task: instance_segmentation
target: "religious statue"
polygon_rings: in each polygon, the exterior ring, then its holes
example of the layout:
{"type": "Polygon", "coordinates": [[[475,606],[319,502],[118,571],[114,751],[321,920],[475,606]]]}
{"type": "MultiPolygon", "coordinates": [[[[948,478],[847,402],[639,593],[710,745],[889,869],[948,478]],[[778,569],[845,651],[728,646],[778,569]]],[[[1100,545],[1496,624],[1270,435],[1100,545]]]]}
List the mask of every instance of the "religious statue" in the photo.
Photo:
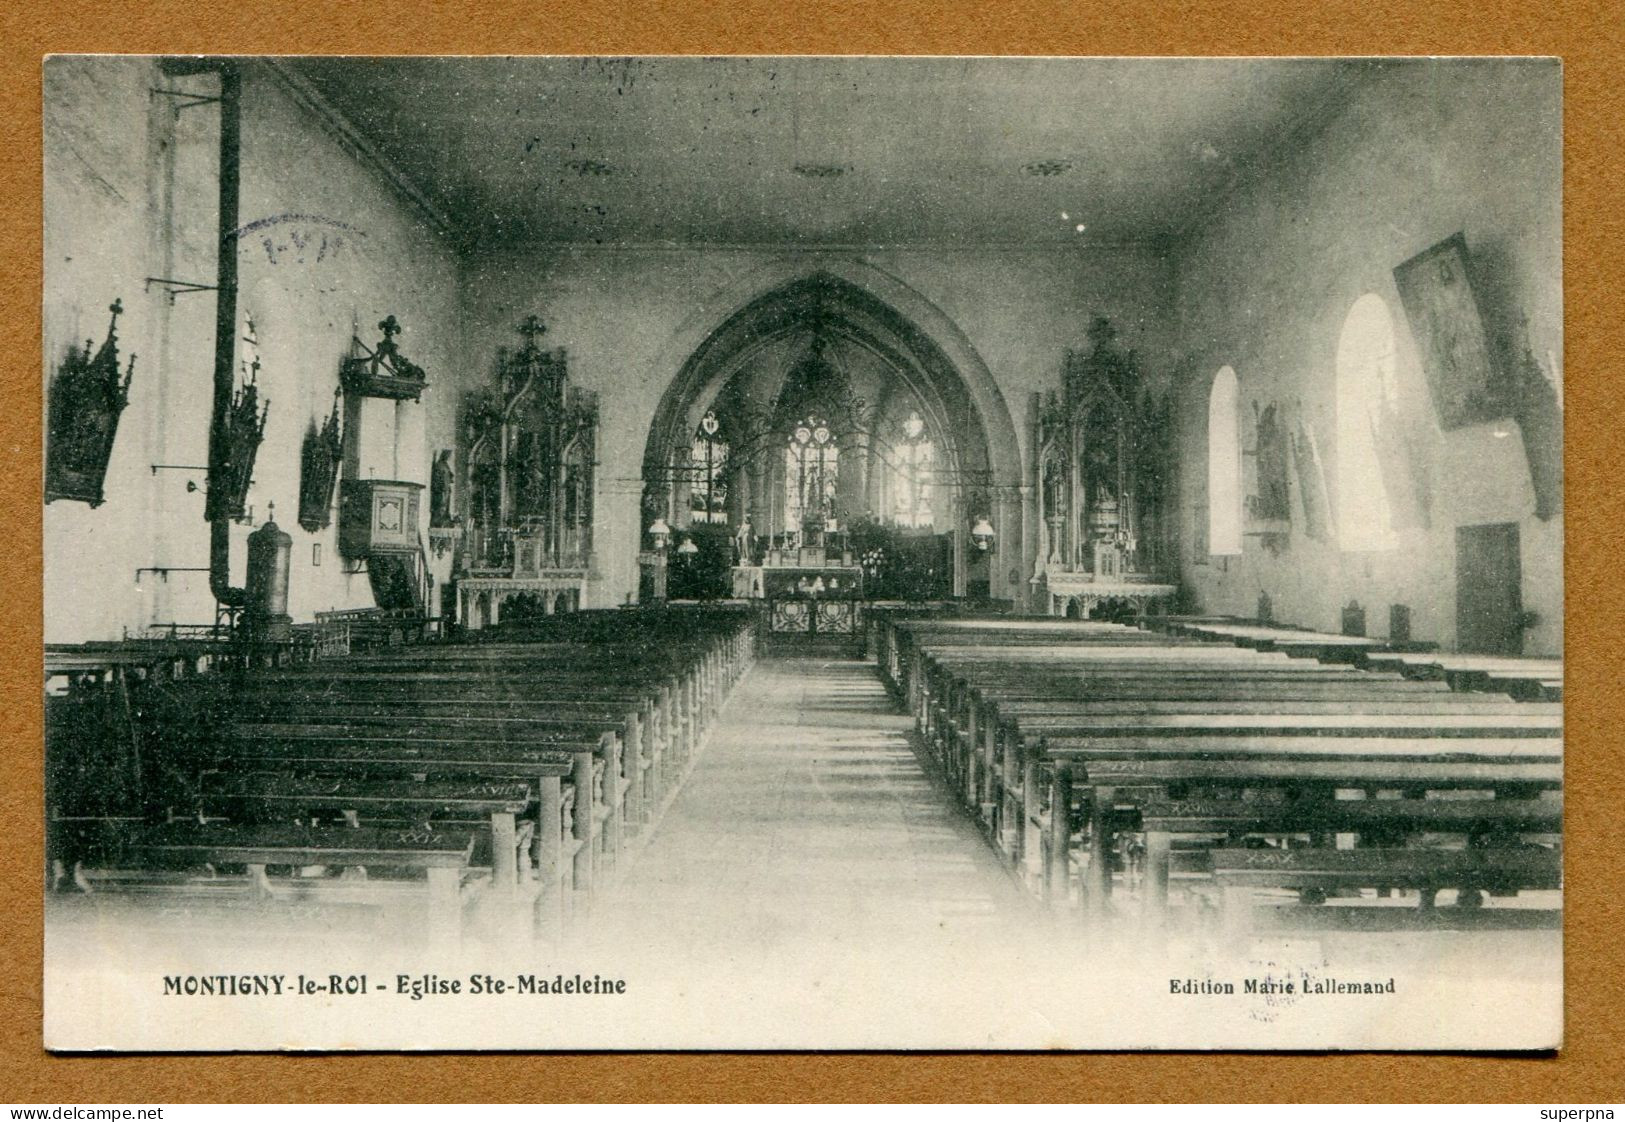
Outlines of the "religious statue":
{"type": "Polygon", "coordinates": [[[1043,495],[1045,510],[1052,513],[1059,513],[1064,503],[1065,485],[1064,466],[1058,458],[1050,457],[1045,460],[1043,468],[1043,495]]]}
{"type": "Polygon", "coordinates": [[[455,473],[452,461],[453,452],[449,449],[439,451],[431,467],[430,491],[431,527],[439,528],[450,527],[455,523],[452,511],[455,473]]]}
{"type": "Polygon", "coordinates": [[[754,539],[753,530],[747,514],[742,520],[735,534],[734,540],[736,557],[736,564],[740,566],[748,566],[753,564],[754,546],[754,539]]]}

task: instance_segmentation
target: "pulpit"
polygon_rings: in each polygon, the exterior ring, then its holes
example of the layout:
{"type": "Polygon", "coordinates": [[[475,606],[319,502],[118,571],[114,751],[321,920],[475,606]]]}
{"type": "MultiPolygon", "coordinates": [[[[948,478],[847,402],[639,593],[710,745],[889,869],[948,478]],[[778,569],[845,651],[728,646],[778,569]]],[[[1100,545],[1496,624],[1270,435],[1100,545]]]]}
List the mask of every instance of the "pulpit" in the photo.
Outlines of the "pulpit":
{"type": "Polygon", "coordinates": [[[419,548],[418,531],[422,485],[415,482],[377,479],[346,479],[341,483],[340,505],[339,549],[346,558],[363,559],[380,552],[399,552],[415,554],[419,548]]]}

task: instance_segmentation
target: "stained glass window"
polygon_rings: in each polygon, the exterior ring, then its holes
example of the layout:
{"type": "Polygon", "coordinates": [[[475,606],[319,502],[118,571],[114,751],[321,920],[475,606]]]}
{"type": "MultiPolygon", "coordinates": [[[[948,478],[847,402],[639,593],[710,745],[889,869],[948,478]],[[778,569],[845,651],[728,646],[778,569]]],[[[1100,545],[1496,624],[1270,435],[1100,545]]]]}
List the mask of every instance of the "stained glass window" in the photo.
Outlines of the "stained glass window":
{"type": "Polygon", "coordinates": [[[897,473],[893,490],[892,519],[901,526],[909,528],[927,528],[933,524],[932,497],[932,475],[934,464],[934,443],[930,438],[923,420],[916,411],[910,413],[903,425],[902,439],[895,448],[897,473]]]}
{"type": "Polygon", "coordinates": [[[792,529],[806,529],[811,522],[827,530],[836,530],[835,499],[838,471],[838,441],[826,423],[816,417],[808,417],[791,428],[785,455],[786,526],[792,529]]]}
{"type": "Polygon", "coordinates": [[[707,411],[697,430],[690,450],[690,519],[694,524],[726,524],[728,520],[726,470],[729,446],[721,437],[721,425],[714,412],[707,411]]]}

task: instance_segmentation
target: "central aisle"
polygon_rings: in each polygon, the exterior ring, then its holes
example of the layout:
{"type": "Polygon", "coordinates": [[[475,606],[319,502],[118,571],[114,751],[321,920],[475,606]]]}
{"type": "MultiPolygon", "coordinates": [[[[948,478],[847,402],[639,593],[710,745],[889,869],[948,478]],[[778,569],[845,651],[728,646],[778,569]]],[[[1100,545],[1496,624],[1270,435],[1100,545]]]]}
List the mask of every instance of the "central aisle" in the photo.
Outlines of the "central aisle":
{"type": "MultiPolygon", "coordinates": [[[[714,1030],[752,1021],[739,1038],[759,1047],[766,1024],[788,1045],[807,1035],[822,1043],[900,1042],[898,1025],[878,1023],[901,1017],[911,1044],[966,1040],[966,1016],[983,1031],[1013,1027],[988,1024],[985,997],[970,994],[1013,977],[1041,981],[1040,961],[1056,953],[1051,920],[1006,874],[976,830],[921,768],[912,745],[911,720],[898,712],[870,664],[791,658],[757,663],[731,695],[683,789],[629,869],[575,929],[570,950],[632,954],[651,968],[679,971],[692,981],[691,1000],[715,1004],[714,1030]]],[[[1033,1015],[1019,1000],[1009,1005],[1017,1022],[1033,1015]]],[[[706,1043],[722,1043],[733,1035],[706,1033],[706,1043]]]]}
{"type": "Polygon", "coordinates": [[[939,951],[1025,915],[1031,922],[1035,911],[966,819],[924,773],[910,744],[911,719],[898,713],[870,664],[806,659],[758,662],[735,691],[713,729],[694,770],[651,841],[586,926],[596,931],[649,922],[668,940],[688,931],[697,939],[729,938],[775,945],[796,939],[854,941],[899,940],[939,951]]]}

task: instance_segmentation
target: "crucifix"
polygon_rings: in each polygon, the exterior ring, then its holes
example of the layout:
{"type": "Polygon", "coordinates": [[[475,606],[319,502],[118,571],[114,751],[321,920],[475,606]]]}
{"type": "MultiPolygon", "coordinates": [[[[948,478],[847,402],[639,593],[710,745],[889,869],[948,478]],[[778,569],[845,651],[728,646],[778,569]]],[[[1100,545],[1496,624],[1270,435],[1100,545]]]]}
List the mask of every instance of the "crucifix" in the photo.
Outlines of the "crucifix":
{"type": "Polygon", "coordinates": [[[547,329],[540,319],[534,314],[530,314],[517,329],[526,339],[526,350],[536,350],[536,339],[546,333],[547,329]]]}

